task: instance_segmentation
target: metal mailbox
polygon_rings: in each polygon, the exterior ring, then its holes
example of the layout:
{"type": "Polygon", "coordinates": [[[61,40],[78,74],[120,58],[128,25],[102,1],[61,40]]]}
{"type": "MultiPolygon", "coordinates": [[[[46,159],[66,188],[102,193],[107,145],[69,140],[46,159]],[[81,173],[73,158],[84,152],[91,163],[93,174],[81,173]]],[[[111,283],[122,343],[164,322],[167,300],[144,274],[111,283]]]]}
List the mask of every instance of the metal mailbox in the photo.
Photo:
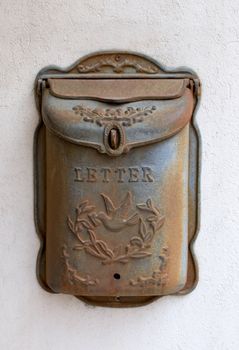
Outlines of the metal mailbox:
{"type": "Polygon", "coordinates": [[[197,269],[192,247],[198,227],[198,197],[199,135],[192,118],[197,104],[200,88],[199,80],[195,73],[183,70],[168,71],[152,59],[139,54],[123,52],[103,52],[84,57],[66,70],[55,67],[47,67],[38,74],[36,81],[36,99],[41,118],[35,136],[35,213],[36,225],[41,241],[37,267],[39,280],[42,286],[50,292],[71,294],[90,303],[106,306],[135,306],[144,304],[164,295],[189,293],[197,283],[197,269]]]}

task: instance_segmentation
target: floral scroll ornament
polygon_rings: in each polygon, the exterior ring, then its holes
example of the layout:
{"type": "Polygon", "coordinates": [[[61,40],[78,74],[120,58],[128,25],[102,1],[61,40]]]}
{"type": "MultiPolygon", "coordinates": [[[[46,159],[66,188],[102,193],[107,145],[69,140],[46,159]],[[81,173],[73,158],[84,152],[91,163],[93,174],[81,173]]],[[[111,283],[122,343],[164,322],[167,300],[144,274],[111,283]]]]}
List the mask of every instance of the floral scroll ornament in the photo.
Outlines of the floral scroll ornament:
{"type": "Polygon", "coordinates": [[[142,275],[136,278],[138,279],[134,280],[132,278],[129,282],[130,286],[135,287],[137,286],[142,287],[159,286],[162,288],[166,283],[168,279],[168,275],[166,271],[166,268],[169,256],[168,249],[167,247],[162,247],[162,252],[159,256],[159,265],[158,269],[154,270],[153,272],[150,276],[146,276],[142,275]]]}
{"type": "Polygon", "coordinates": [[[67,248],[65,244],[62,249],[62,256],[61,256],[64,262],[65,267],[66,269],[70,284],[74,284],[74,282],[87,286],[94,286],[98,284],[99,284],[99,280],[96,277],[95,279],[93,278],[88,274],[85,276],[80,275],[78,271],[73,267],[71,265],[69,261],[70,256],[67,252],[67,248]]]}
{"type": "Polygon", "coordinates": [[[141,107],[133,108],[135,107],[119,108],[92,108],[86,107],[82,105],[77,105],[72,108],[75,113],[76,114],[81,116],[83,121],[90,123],[94,123],[101,127],[113,121],[118,122],[122,125],[126,127],[130,127],[134,124],[143,122],[144,119],[155,112],[157,108],[156,106],[146,107],[141,107]]]}
{"type": "Polygon", "coordinates": [[[153,239],[163,225],[165,218],[161,214],[159,210],[153,203],[150,198],[144,203],[135,206],[141,212],[145,212],[147,216],[140,215],[137,211],[130,215],[129,213],[132,208],[132,195],[129,191],[122,202],[117,207],[107,195],[101,194],[105,205],[106,211],[97,212],[94,205],[90,205],[88,200],[80,202],[76,210],[75,220],[73,220],[68,216],[67,221],[69,229],[76,238],[78,243],[72,249],[80,251],[84,250],[87,253],[101,260],[103,264],[111,264],[117,262],[124,264],[129,262],[129,260],[134,259],[144,258],[152,255],[151,247],[153,239]],[[98,228],[103,226],[111,233],[126,230],[130,226],[135,226],[135,235],[130,239],[129,243],[125,246],[120,245],[113,248],[109,246],[108,242],[99,238],[100,234],[98,228]],[[85,240],[83,237],[89,237],[85,240]]]}

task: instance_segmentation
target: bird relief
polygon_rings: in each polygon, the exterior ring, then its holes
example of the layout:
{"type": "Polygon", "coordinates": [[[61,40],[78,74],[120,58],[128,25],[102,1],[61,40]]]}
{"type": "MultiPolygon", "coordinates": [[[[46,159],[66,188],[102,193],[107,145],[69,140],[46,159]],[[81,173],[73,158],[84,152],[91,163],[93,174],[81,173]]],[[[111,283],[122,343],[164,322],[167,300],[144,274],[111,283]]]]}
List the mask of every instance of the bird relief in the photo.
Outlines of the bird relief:
{"type": "Polygon", "coordinates": [[[161,213],[159,209],[155,206],[150,198],[144,203],[136,204],[136,208],[133,210],[132,197],[131,192],[127,192],[126,196],[118,205],[113,202],[107,194],[100,193],[105,206],[105,212],[101,211],[97,212],[95,206],[90,204],[88,200],[83,201],[79,203],[75,210],[76,214],[74,220],[68,215],[67,223],[70,230],[78,242],[74,245],[73,249],[77,251],[83,251],[101,260],[102,264],[111,264],[117,262],[124,264],[129,262],[130,259],[135,259],[144,258],[152,255],[151,247],[154,237],[160,230],[164,223],[165,218],[161,213]],[[107,232],[116,234],[126,230],[135,226],[135,233],[124,247],[121,245],[112,248],[107,241],[100,238],[100,230],[103,226],[107,232]]]}

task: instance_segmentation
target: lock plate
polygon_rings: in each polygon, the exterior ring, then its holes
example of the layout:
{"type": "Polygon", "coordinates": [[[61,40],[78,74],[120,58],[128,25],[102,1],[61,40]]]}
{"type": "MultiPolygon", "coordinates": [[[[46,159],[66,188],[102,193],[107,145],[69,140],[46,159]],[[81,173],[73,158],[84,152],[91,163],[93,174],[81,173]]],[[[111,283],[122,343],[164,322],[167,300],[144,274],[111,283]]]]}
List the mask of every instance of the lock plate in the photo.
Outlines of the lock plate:
{"type": "Polygon", "coordinates": [[[197,268],[192,245],[195,239],[198,227],[199,134],[192,118],[198,101],[200,84],[198,78],[194,73],[182,71],[169,72],[150,58],[132,53],[107,52],[87,56],[66,70],[49,67],[40,72],[36,80],[36,101],[42,118],[35,134],[35,221],[41,244],[37,265],[39,282],[49,292],[70,294],[90,303],[106,306],[137,306],[150,302],[163,295],[189,293],[197,284],[197,268]]]}

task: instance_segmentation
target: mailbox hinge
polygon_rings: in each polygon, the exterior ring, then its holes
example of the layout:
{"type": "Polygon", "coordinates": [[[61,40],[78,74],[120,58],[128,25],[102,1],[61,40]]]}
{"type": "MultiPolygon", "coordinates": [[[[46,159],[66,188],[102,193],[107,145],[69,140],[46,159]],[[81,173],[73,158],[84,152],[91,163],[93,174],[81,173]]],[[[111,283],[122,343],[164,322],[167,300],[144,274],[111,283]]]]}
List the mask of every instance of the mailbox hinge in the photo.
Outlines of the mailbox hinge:
{"type": "Polygon", "coordinates": [[[201,87],[199,79],[195,78],[189,80],[189,85],[192,90],[194,94],[194,95],[199,96],[201,95],[201,87]]]}

